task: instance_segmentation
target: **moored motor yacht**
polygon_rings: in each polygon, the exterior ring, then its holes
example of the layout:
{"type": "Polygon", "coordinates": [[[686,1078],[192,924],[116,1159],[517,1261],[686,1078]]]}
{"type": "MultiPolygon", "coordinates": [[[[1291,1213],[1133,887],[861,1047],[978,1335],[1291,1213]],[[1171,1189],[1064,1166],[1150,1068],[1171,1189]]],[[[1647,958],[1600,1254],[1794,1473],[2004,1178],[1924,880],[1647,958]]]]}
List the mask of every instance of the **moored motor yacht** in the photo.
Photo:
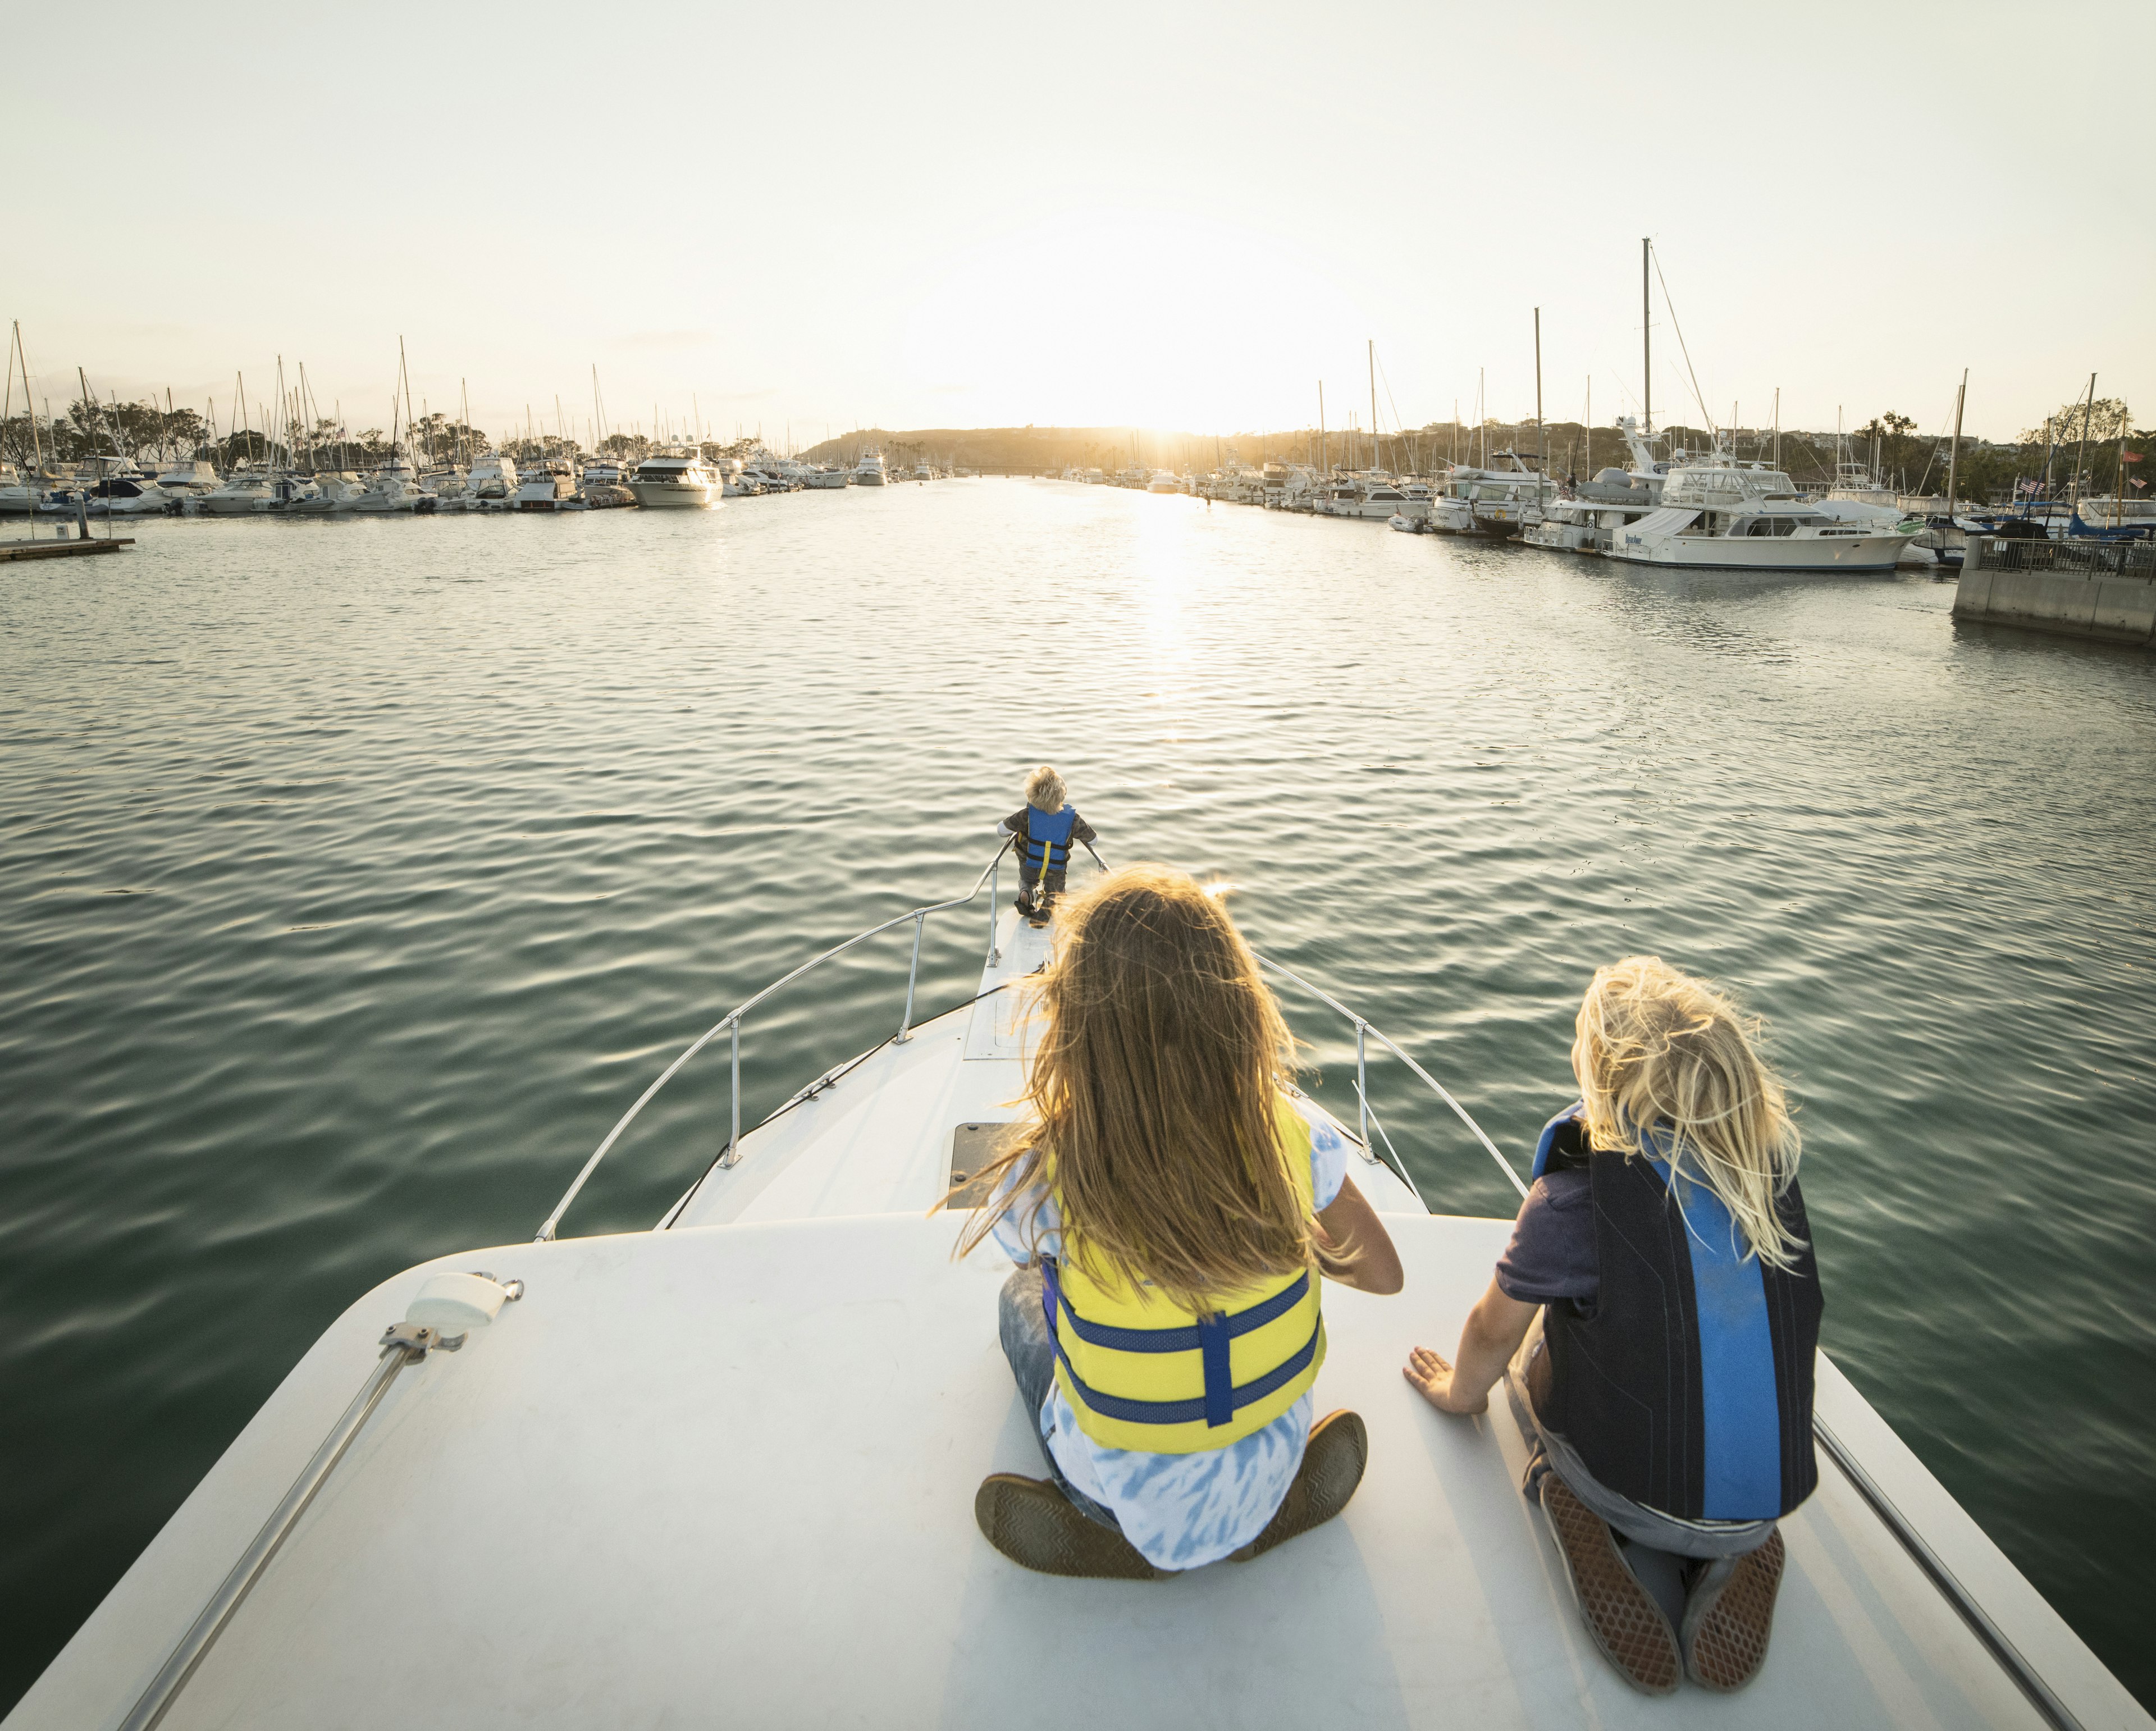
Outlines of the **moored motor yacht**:
{"type": "Polygon", "coordinates": [[[575,496],[577,491],[577,475],[570,461],[561,456],[550,455],[529,463],[519,472],[519,484],[512,497],[513,508],[521,512],[554,511],[575,496]]]}
{"type": "Polygon", "coordinates": [[[167,464],[156,475],[155,484],[158,490],[172,499],[199,499],[215,491],[220,483],[213,465],[204,459],[189,458],[167,464]]]}
{"type": "Polygon", "coordinates": [[[637,466],[628,484],[639,505],[647,508],[680,508],[705,509],[718,506],[724,496],[724,485],[719,475],[694,449],[658,453],[644,460],[637,466]]]}
{"type": "Polygon", "coordinates": [[[219,485],[198,498],[198,509],[211,515],[253,514],[264,509],[271,496],[271,476],[265,471],[243,467],[234,470],[219,485]]]}
{"type": "MultiPolygon", "coordinates": [[[[1397,515],[1409,515],[1409,496],[1390,478],[1378,474],[1336,477],[1332,484],[1321,491],[1315,508],[1318,514],[1347,517],[1387,520],[1397,515]]],[[[1429,491],[1425,488],[1415,515],[1427,511],[1429,491]]]]}
{"type": "Polygon", "coordinates": [[[1575,491],[1561,491],[1541,506],[1537,521],[1520,530],[1521,542],[1552,550],[1596,553],[1607,552],[1615,535],[1658,508],[1640,491],[1639,496],[1620,503],[1604,497],[1588,498],[1575,491]]]}
{"type": "Polygon", "coordinates": [[[393,447],[388,460],[371,474],[362,491],[349,502],[353,511],[372,515],[417,512],[424,502],[431,505],[418,485],[416,472],[400,450],[393,447]]]}
{"type": "Polygon", "coordinates": [[[37,501],[36,491],[23,481],[15,466],[11,463],[0,460],[0,515],[26,515],[33,512],[37,501]]]}
{"type": "Polygon", "coordinates": [[[284,508],[288,515],[305,516],[325,516],[353,511],[368,492],[368,484],[352,470],[340,471],[318,471],[312,479],[311,488],[305,496],[291,499],[284,508]]]}
{"type": "Polygon", "coordinates": [[[886,485],[888,476],[885,459],[879,451],[863,454],[855,463],[854,478],[856,484],[864,486],[881,486],[886,485]]]}
{"type": "Polygon", "coordinates": [[[1555,495],[1555,485],[1537,466],[1513,450],[1491,453],[1487,464],[1473,471],[1466,496],[1471,506],[1476,530],[1484,534],[1499,537],[1512,536],[1540,521],[1542,507],[1555,495]]]}
{"type": "Polygon", "coordinates": [[[1858,501],[1820,501],[1804,499],[1786,473],[1718,455],[1709,460],[1676,464],[1665,478],[1660,505],[1616,531],[1607,550],[1610,557],[1636,563],[1779,573],[1891,573],[1923,523],[1921,519],[1881,521],[1876,507],[1858,501]]]}
{"type": "Polygon", "coordinates": [[[507,501],[517,491],[521,481],[512,459],[490,451],[475,458],[466,479],[467,499],[483,501],[507,501]]]}
{"type": "Polygon", "coordinates": [[[109,475],[86,490],[85,496],[88,516],[99,518],[171,514],[179,510],[178,501],[169,497],[146,476],[109,475]]]}
{"type": "Polygon", "coordinates": [[[1518,1489],[1528,1442],[1504,1400],[1472,1421],[1435,1414],[1399,1374],[1412,1342],[1455,1338],[1512,1235],[1511,1219],[1430,1210],[1368,1100],[1367,1064],[1397,1061],[1427,1107],[1395,1119],[1430,1173],[1486,1155],[1523,1194],[1516,1168],[1413,1054],[1295,972],[1263,959],[1281,990],[1327,1011],[1346,1110],[1304,1103],[1347,1141],[1354,1182],[1383,1219],[1407,1273],[1404,1302],[1327,1286],[1320,1401],[1363,1415],[1369,1465],[1342,1514],[1265,1555],[1152,1583],[1069,1579],[1019,1569],[980,1536],[973,1499],[988,1473],[1040,1474],[1038,1441],[997,1343],[998,1258],[952,1256],[972,1182],[1017,1112],[1038,1024],[1027,987],[1054,938],[998,908],[993,863],[965,895],[906,912],[816,958],[725,1014],[631,1105],[530,1240],[433,1258],[379,1283],[329,1326],[16,1708],[8,1731],[195,1726],[671,1723],[1003,1726],[1011,1719],[1011,1654],[1045,1651],[1084,1687],[1040,1694],[1030,1713],[1049,1723],[1308,1725],[1337,1720],[1343,1701],[1387,1727],[1663,1727],[1676,1716],[1743,1727],[2149,1727],[2152,1721],[1823,1353],[1815,1360],[1818,1490],[1779,1525],[1787,1555],[1770,1651],[1741,1695],[1658,1701],[1634,1693],[1593,1647],[1546,1525],[1518,1489]],[[860,949],[885,932],[915,955],[895,1035],[800,1082],[762,1122],[745,1125],[739,1058],[781,986],[860,949]],[[650,1230],[563,1240],[562,1221],[608,1154],[681,1160],[688,1142],[701,1169],[650,1230]],[[963,1003],[916,1019],[922,927],[978,917],[988,891],[988,953],[963,1003]],[[718,1087],[655,1144],[621,1140],[663,1085],[713,1045],[718,1087]]]}

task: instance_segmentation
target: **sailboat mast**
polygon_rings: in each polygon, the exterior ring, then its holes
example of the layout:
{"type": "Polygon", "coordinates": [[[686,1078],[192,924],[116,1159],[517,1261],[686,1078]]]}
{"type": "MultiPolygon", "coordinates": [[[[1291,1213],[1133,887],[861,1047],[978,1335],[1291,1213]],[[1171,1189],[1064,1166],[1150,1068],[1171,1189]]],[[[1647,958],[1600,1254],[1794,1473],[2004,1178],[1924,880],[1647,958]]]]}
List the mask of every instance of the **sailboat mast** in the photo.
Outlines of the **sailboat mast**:
{"type": "Polygon", "coordinates": [[[404,424],[408,437],[414,424],[410,403],[408,367],[406,362],[404,340],[400,334],[399,342],[400,362],[400,385],[403,395],[404,424]]]}
{"type": "Polygon", "coordinates": [[[1319,465],[1321,474],[1327,470],[1328,455],[1326,439],[1326,429],[1322,380],[1317,384],[1318,399],[1319,465]]]}
{"type": "Polygon", "coordinates": [[[20,364],[26,398],[26,418],[31,429],[33,462],[33,490],[44,470],[41,439],[31,386],[27,370],[27,357],[21,341],[18,320],[13,326],[13,358],[20,364]]]}
{"type": "Polygon", "coordinates": [[[2088,389],[2073,485],[2073,506],[2076,515],[2082,493],[2083,470],[2092,417],[2097,374],[2092,372],[2088,389]]]}
{"type": "Polygon", "coordinates": [[[1534,335],[1537,417],[1538,434],[1538,470],[1537,495],[1539,499],[1543,495],[1543,480],[1547,474],[1547,439],[1544,419],[1539,327],[1539,307],[1534,308],[1534,335]]]}
{"type": "Polygon", "coordinates": [[[1951,521],[1954,514],[1957,492],[1958,444],[1961,437],[1968,372],[1966,368],[1958,393],[1953,434],[1950,450],[1947,508],[1948,519],[1951,521]]]}
{"type": "Polygon", "coordinates": [[[1651,409],[1651,355],[1650,274],[1650,239],[1642,238],[1643,346],[1643,419],[1645,435],[1650,439],[1653,433],[1651,409]]]}
{"type": "Polygon", "coordinates": [[[1373,470],[1379,467],[1378,448],[1378,423],[1374,374],[1374,338],[1368,339],[1368,357],[1369,372],[1372,411],[1372,467],[1373,470]]]}
{"type": "Polygon", "coordinates": [[[1774,466],[1778,472],[1781,467],[1779,438],[1779,391],[1777,386],[1774,389],[1774,466]]]}

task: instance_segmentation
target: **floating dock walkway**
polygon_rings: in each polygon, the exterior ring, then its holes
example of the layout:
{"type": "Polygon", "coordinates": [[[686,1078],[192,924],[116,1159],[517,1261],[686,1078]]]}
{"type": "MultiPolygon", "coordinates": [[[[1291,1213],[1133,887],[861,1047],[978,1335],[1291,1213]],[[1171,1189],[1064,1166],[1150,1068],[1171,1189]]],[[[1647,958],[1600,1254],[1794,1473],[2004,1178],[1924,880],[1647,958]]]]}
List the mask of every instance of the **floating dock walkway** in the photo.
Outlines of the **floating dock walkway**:
{"type": "Polygon", "coordinates": [[[0,542],[0,562],[28,560],[66,557],[116,552],[134,544],[132,537],[103,538],[0,542]]]}

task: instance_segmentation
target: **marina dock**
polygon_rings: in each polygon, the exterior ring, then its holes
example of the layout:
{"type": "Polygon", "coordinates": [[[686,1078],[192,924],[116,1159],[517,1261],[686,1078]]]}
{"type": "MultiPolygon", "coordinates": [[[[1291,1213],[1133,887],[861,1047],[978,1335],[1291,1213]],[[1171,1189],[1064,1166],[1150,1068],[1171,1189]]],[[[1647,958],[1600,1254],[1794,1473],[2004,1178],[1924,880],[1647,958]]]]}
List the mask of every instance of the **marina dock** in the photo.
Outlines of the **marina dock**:
{"type": "Polygon", "coordinates": [[[131,537],[0,542],[0,562],[74,557],[114,552],[134,544],[131,537]]]}

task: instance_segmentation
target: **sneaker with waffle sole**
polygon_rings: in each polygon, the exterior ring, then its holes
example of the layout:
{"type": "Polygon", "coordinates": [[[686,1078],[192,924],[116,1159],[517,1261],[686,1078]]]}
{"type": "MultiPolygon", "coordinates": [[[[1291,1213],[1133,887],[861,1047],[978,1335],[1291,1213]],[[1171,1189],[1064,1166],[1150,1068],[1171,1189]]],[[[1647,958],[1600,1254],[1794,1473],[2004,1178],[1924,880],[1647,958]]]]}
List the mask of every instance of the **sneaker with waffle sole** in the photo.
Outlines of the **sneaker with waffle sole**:
{"type": "Polygon", "coordinates": [[[1366,1469],[1368,1451],[1366,1425],[1357,1413],[1343,1408],[1328,1415],[1312,1427],[1299,1469],[1275,1516],[1255,1540],[1230,1554],[1230,1560],[1247,1561],[1337,1517],[1351,1500],[1366,1469]]]}
{"type": "Polygon", "coordinates": [[[1148,1580],[1166,1578],[1172,1572],[1158,1569],[1121,1533],[1089,1518],[1070,1502],[1053,1482],[998,1472],[985,1478],[976,1494],[976,1522],[990,1544],[1005,1557],[1034,1571],[1064,1576],[1148,1580]]]}
{"type": "Polygon", "coordinates": [[[1609,1526],[1585,1506],[1554,1472],[1543,1479],[1540,1503],[1567,1570],[1584,1623],[1602,1653],[1632,1687],[1648,1695],[1668,1695],[1677,1689],[1683,1669],[1676,1638],[1664,1612],[1630,1568],[1609,1526]]]}
{"type": "Polygon", "coordinates": [[[1690,1588],[1679,1633],[1686,1673],[1700,1687],[1718,1692],[1732,1692],[1749,1682],[1761,1668],[1769,1641],[1774,1607],[1787,1558],[1784,1542],[1778,1529],[1758,1549],[1742,1556],[1713,1560],[1702,1569],[1690,1588]]]}

